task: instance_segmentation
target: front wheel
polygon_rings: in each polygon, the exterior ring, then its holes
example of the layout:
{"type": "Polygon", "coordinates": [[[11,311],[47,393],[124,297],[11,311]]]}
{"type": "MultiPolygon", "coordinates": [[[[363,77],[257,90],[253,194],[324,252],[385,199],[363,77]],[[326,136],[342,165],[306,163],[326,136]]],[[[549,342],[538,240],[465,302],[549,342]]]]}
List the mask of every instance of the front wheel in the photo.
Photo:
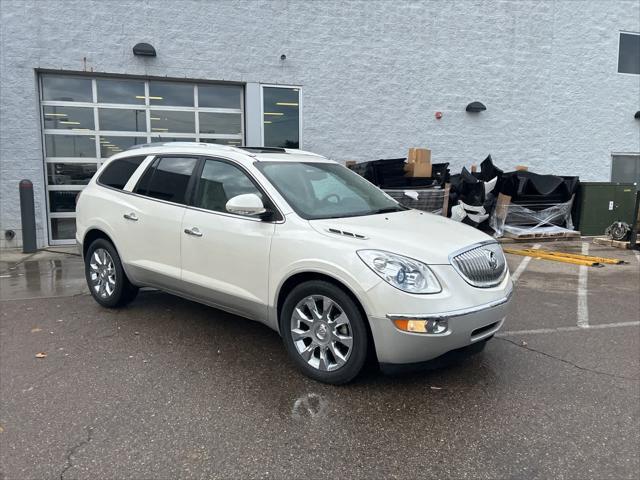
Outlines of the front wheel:
{"type": "Polygon", "coordinates": [[[93,298],[101,305],[108,308],[116,308],[125,305],[134,299],[138,292],[138,288],[131,284],[125,273],[119,256],[114,246],[107,239],[97,239],[89,246],[85,258],[85,274],[88,287],[93,298]]]}
{"type": "Polygon", "coordinates": [[[279,319],[282,336],[288,354],[302,372],[319,381],[332,384],[344,384],[356,377],[363,367],[367,355],[368,339],[367,331],[362,314],[353,300],[339,287],[324,281],[310,281],[301,284],[294,288],[285,300],[279,319]]]}

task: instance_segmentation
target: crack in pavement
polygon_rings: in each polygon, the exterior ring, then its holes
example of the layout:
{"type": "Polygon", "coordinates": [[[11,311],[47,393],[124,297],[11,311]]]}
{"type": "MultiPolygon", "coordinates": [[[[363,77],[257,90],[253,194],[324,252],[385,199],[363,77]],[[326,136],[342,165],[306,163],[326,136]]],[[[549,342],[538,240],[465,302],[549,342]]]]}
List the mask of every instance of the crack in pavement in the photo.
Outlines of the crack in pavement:
{"type": "Polygon", "coordinates": [[[90,425],[85,428],[87,434],[87,438],[83,440],[69,449],[66,456],[66,462],[64,467],[60,474],[60,480],[64,480],[64,476],[67,471],[74,466],[73,462],[71,458],[78,450],[87,444],[92,440],[93,436],[93,431],[95,427],[90,425]]]}
{"type": "Polygon", "coordinates": [[[74,252],[70,252],[54,250],[47,248],[43,248],[38,251],[44,251],[56,254],[66,255],[71,256],[81,257],[83,256],[79,253],[74,252]]]}
{"type": "Polygon", "coordinates": [[[585,367],[579,365],[563,358],[559,357],[553,355],[540,350],[535,349],[512,340],[502,337],[495,337],[498,339],[512,344],[516,346],[529,351],[534,352],[547,357],[561,362],[571,366],[577,369],[597,374],[626,380],[635,381],[639,381],[640,379],[638,378],[624,376],[585,367]]]}

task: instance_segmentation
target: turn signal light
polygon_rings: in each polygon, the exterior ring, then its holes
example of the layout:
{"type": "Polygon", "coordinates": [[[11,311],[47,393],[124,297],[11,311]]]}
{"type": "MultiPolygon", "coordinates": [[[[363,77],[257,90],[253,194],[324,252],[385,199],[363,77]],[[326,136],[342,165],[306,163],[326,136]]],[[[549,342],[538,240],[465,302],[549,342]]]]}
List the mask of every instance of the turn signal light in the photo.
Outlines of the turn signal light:
{"type": "Polygon", "coordinates": [[[409,320],[411,319],[395,319],[394,323],[398,329],[409,332],[416,333],[441,334],[446,332],[448,329],[448,323],[447,319],[409,320]]]}

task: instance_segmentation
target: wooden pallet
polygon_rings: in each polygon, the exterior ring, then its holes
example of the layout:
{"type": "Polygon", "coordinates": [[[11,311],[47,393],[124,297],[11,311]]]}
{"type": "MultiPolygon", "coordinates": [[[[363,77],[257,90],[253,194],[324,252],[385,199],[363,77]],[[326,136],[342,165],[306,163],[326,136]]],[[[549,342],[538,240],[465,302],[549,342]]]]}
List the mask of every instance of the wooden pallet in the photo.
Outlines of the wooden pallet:
{"type": "Polygon", "coordinates": [[[593,243],[622,249],[630,249],[630,241],[619,241],[606,237],[597,237],[593,239],[593,243]]]}
{"type": "Polygon", "coordinates": [[[503,237],[506,241],[522,242],[541,241],[568,240],[580,239],[581,235],[579,231],[568,231],[566,232],[557,232],[551,233],[547,232],[537,233],[534,232],[521,234],[516,234],[508,232],[504,232],[503,237]]]}

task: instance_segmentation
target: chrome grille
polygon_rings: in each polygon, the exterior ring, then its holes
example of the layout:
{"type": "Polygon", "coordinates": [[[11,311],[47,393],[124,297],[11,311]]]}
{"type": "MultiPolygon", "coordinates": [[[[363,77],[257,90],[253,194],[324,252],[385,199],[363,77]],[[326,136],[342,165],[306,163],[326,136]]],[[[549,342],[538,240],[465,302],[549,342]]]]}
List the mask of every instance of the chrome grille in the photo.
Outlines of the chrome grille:
{"type": "Polygon", "coordinates": [[[467,282],[473,286],[483,288],[491,287],[500,283],[503,279],[507,270],[506,261],[499,243],[488,243],[473,247],[471,249],[455,254],[451,260],[454,267],[467,282]]]}

